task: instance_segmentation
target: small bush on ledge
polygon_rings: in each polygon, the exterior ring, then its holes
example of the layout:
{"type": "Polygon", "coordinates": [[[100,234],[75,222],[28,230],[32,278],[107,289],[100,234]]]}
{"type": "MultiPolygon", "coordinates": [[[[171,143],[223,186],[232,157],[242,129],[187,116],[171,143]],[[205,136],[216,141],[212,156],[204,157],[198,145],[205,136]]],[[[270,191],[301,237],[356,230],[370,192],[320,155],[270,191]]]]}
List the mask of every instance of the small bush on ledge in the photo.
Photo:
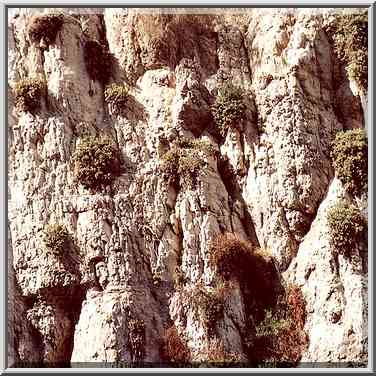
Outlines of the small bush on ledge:
{"type": "Polygon", "coordinates": [[[52,224],[47,226],[44,230],[44,235],[43,240],[46,247],[51,250],[53,254],[60,256],[64,255],[64,251],[69,244],[70,237],[68,232],[64,226],[60,224],[52,224]]]}
{"type": "Polygon", "coordinates": [[[225,138],[228,128],[235,126],[235,123],[241,121],[245,116],[246,105],[244,104],[243,95],[240,88],[236,87],[232,83],[227,83],[219,89],[214,105],[212,106],[212,110],[216,126],[221,136],[225,138]]]}
{"type": "Polygon", "coordinates": [[[64,22],[64,16],[61,14],[56,14],[54,15],[46,15],[36,16],[32,18],[28,28],[28,33],[29,37],[32,42],[40,42],[42,37],[48,45],[54,43],[58,32],[60,31],[64,22]]]}
{"type": "Polygon", "coordinates": [[[16,108],[20,111],[24,111],[33,112],[40,108],[40,103],[42,98],[46,93],[46,86],[45,82],[39,79],[29,78],[20,80],[16,83],[14,88],[15,96],[15,104],[16,108]]]}
{"type": "Polygon", "coordinates": [[[84,46],[84,55],[86,68],[89,76],[92,80],[98,81],[104,84],[108,83],[111,75],[112,69],[112,56],[102,44],[95,40],[91,40],[86,42],[84,46]]]}
{"type": "Polygon", "coordinates": [[[105,97],[105,101],[111,105],[112,105],[115,114],[119,113],[124,109],[127,102],[128,96],[128,89],[125,85],[121,85],[117,84],[114,83],[106,87],[105,94],[104,92],[105,97]]]}
{"type": "Polygon", "coordinates": [[[343,184],[345,189],[351,194],[355,195],[359,195],[367,189],[368,179],[368,143],[366,133],[364,129],[355,129],[342,132],[338,132],[332,146],[332,150],[331,155],[333,160],[334,168],[338,177],[343,184]]]}
{"type": "Polygon", "coordinates": [[[195,187],[197,183],[197,178],[202,169],[206,167],[206,163],[204,159],[204,155],[208,156],[214,154],[214,149],[208,142],[200,140],[192,140],[183,138],[176,141],[172,148],[162,156],[162,162],[160,168],[164,177],[177,188],[180,187],[191,189],[195,187]]]}
{"type": "Polygon", "coordinates": [[[83,139],[79,145],[73,157],[75,164],[75,179],[86,188],[96,190],[112,183],[113,179],[120,173],[120,159],[117,151],[111,141],[107,138],[94,137],[90,136],[83,139]]]}
{"type": "Polygon", "coordinates": [[[345,200],[340,201],[334,206],[328,210],[327,218],[328,222],[331,245],[335,248],[338,253],[350,257],[352,249],[356,246],[356,244],[363,239],[367,225],[366,219],[362,215],[358,209],[350,205],[345,200]]]}

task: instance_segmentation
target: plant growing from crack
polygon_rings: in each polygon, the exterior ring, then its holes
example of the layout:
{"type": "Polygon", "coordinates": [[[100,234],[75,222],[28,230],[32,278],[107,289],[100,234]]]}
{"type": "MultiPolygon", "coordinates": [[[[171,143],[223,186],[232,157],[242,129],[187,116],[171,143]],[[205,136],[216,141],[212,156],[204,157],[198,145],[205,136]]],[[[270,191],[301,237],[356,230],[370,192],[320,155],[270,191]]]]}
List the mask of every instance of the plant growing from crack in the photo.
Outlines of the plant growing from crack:
{"type": "Polygon", "coordinates": [[[119,85],[114,83],[106,87],[104,95],[105,97],[105,101],[112,106],[114,114],[119,114],[125,107],[129,96],[128,92],[128,88],[123,84],[119,85]]]}
{"type": "Polygon", "coordinates": [[[244,102],[242,90],[231,83],[226,83],[218,90],[218,94],[212,107],[212,110],[215,122],[220,135],[225,138],[227,131],[230,127],[235,127],[237,123],[241,121],[245,116],[246,107],[244,102]]]}
{"type": "Polygon", "coordinates": [[[51,224],[46,226],[44,230],[43,239],[44,243],[48,250],[52,251],[52,253],[58,256],[62,256],[69,245],[70,236],[65,226],[60,224],[51,224]]]}
{"type": "Polygon", "coordinates": [[[165,153],[162,157],[160,168],[162,175],[168,182],[173,184],[177,188],[181,187],[187,189],[193,189],[197,184],[197,179],[203,169],[205,169],[207,165],[205,158],[215,153],[213,147],[208,142],[201,140],[193,140],[182,138],[175,141],[170,150],[165,153]]]}
{"type": "Polygon", "coordinates": [[[110,140],[110,139],[103,137],[95,137],[91,136],[83,139],[78,146],[73,158],[75,165],[74,172],[76,180],[86,188],[94,190],[98,190],[107,185],[111,184],[120,171],[120,156],[116,148],[110,140]]]}
{"type": "Polygon", "coordinates": [[[354,129],[350,130],[338,132],[332,145],[331,156],[336,174],[343,184],[346,191],[353,195],[360,195],[367,190],[368,182],[368,142],[366,132],[364,129],[354,129]]]}
{"type": "Polygon", "coordinates": [[[14,88],[15,98],[15,105],[18,110],[32,113],[39,109],[41,104],[41,100],[46,94],[47,88],[46,84],[43,80],[35,78],[26,78],[21,80],[16,83],[14,88]]]}
{"type": "Polygon", "coordinates": [[[367,221],[358,209],[344,200],[341,200],[328,210],[327,217],[330,239],[330,243],[337,252],[346,256],[350,256],[352,252],[359,242],[363,241],[367,227],[367,221]]]}

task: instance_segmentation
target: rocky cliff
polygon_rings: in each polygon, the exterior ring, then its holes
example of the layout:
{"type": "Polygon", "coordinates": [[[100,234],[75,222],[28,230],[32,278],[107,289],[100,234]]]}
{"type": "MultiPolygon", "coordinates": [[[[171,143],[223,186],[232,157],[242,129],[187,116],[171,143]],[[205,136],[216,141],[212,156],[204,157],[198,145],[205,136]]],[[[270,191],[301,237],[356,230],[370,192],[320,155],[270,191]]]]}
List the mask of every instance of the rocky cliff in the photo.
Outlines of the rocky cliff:
{"type": "MultiPolygon", "coordinates": [[[[342,198],[366,214],[366,196],[350,194],[335,171],[330,149],[337,132],[365,127],[367,91],[349,77],[346,64],[338,56],[329,29],[336,17],[332,10],[296,9],[254,9],[196,14],[143,9],[61,10],[44,9],[38,16],[35,10],[22,9],[8,20],[8,57],[9,311],[9,366],[34,362],[47,366],[76,364],[84,362],[167,365],[184,363],[260,365],[259,361],[294,361],[294,365],[327,362],[367,362],[367,242],[353,244],[351,256],[334,251],[326,213],[342,198]],[[286,291],[291,285],[301,296],[286,310],[295,315],[302,308],[300,342],[289,342],[294,351],[293,359],[264,356],[255,360],[251,354],[263,353],[258,334],[274,303],[263,301],[263,291],[286,291]],[[218,131],[218,101],[222,88],[229,83],[237,88],[241,116],[234,110],[223,111],[225,127],[218,131]],[[117,164],[99,164],[105,143],[84,169],[86,140],[106,139],[115,151],[117,164]],[[237,261],[227,259],[225,278],[220,279],[220,267],[213,262],[213,253],[234,248],[254,254],[237,261]],[[51,251],[59,234],[66,238],[56,253],[51,251]],[[106,168],[106,179],[97,171],[90,175],[93,168],[106,168]]],[[[289,335],[272,319],[280,339],[289,335]]]]}

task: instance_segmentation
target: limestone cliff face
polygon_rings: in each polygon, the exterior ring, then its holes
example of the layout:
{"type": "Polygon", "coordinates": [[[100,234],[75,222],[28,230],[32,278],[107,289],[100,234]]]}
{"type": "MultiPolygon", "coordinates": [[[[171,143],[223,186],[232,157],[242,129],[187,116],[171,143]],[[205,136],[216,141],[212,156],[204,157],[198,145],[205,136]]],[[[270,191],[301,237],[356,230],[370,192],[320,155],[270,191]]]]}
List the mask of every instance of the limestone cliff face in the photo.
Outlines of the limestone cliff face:
{"type": "MultiPolygon", "coordinates": [[[[76,14],[71,10],[64,15],[64,22],[53,43],[48,46],[30,41],[27,31],[32,18],[31,10],[23,9],[9,21],[8,99],[10,310],[9,333],[12,338],[9,350],[10,363],[31,361],[49,363],[138,361],[158,363],[163,361],[162,350],[166,329],[174,324],[189,349],[193,361],[204,361],[214,338],[199,305],[192,303],[197,290],[211,291],[216,277],[210,262],[209,242],[220,233],[231,232],[259,247],[269,249],[283,278],[301,287],[307,306],[306,330],[310,344],[302,355],[303,362],[367,361],[367,270],[364,259],[357,262],[332,255],[328,241],[326,211],[337,199],[347,194],[335,176],[329,154],[330,143],[338,130],[364,127],[366,96],[361,99],[335,54],[323,27],[331,21],[331,15],[302,9],[291,13],[280,10],[248,10],[245,14],[194,15],[114,9],[76,14]],[[112,185],[94,193],[75,183],[71,159],[82,136],[103,134],[115,141],[122,158],[122,171],[112,185]],[[205,157],[206,167],[198,176],[198,184],[192,189],[176,189],[167,183],[160,172],[161,158],[175,140],[182,137],[207,140],[218,153],[205,157]],[[117,115],[104,99],[104,85],[89,77],[85,64],[84,43],[94,39],[106,45],[114,57],[110,81],[129,84],[131,98],[124,113],[117,115]],[[213,120],[211,109],[217,90],[228,79],[247,92],[245,117],[219,142],[212,132],[213,120]],[[39,112],[33,114],[15,110],[13,89],[16,82],[29,76],[45,78],[48,93],[39,112]],[[46,252],[42,239],[44,227],[50,223],[63,223],[73,238],[73,245],[65,262],[46,252]],[[224,176],[219,160],[225,157],[232,168],[231,185],[224,176]],[[132,322],[143,322],[142,330],[135,330],[132,322]],[[177,273],[183,282],[176,286],[177,273]]],[[[246,321],[246,304],[240,287],[234,284],[226,300],[223,317],[216,323],[216,336],[228,352],[238,353],[241,360],[247,360],[247,343],[252,340],[252,329],[246,321]]]]}

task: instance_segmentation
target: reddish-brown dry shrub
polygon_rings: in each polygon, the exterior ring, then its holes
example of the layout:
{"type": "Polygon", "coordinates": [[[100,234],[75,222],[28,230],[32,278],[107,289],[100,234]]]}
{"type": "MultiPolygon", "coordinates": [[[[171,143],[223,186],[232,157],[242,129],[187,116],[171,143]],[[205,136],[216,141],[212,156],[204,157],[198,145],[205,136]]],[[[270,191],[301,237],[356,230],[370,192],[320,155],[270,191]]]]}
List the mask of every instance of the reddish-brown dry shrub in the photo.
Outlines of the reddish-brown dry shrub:
{"type": "Polygon", "coordinates": [[[163,356],[169,363],[184,364],[191,362],[191,356],[190,351],[186,343],[180,336],[175,325],[173,325],[166,330],[165,337],[165,342],[163,350],[163,356]]]}
{"type": "Polygon", "coordinates": [[[215,366],[222,367],[228,367],[235,366],[241,362],[242,358],[240,354],[235,352],[226,351],[224,347],[223,342],[218,339],[214,339],[210,341],[208,348],[201,353],[204,363],[215,366]]]}
{"type": "Polygon", "coordinates": [[[275,306],[280,288],[279,287],[279,277],[271,257],[267,257],[261,252],[253,248],[251,244],[240,239],[235,234],[229,233],[219,235],[212,240],[210,244],[210,262],[217,270],[219,274],[224,280],[238,279],[247,303],[246,308],[250,310],[249,314],[258,320],[263,314],[265,308],[275,306]]]}
{"type": "Polygon", "coordinates": [[[240,275],[244,268],[243,261],[251,255],[252,249],[249,244],[238,238],[235,234],[229,233],[219,235],[212,240],[210,246],[210,260],[213,266],[215,266],[221,276],[228,280],[232,277],[240,275]]]}
{"type": "Polygon", "coordinates": [[[287,291],[287,304],[289,311],[289,313],[295,323],[299,328],[303,328],[305,323],[306,317],[306,305],[300,288],[294,285],[290,285],[287,291]]]}

